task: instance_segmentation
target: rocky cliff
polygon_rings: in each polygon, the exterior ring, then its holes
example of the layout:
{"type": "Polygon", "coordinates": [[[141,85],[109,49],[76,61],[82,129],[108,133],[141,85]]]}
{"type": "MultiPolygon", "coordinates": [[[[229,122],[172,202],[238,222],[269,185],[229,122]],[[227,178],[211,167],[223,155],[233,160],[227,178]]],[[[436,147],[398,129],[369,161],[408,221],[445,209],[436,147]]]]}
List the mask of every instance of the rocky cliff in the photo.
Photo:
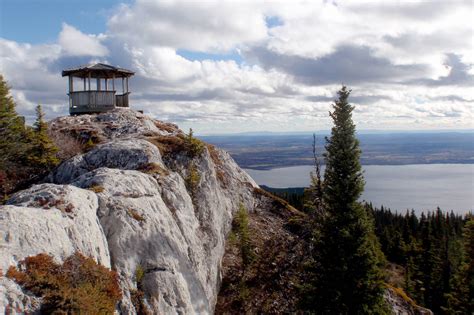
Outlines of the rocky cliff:
{"type": "MultiPolygon", "coordinates": [[[[137,289],[136,269],[144,270],[141,287],[145,294],[145,303],[153,313],[212,313],[220,284],[220,268],[225,246],[225,238],[231,227],[232,216],[242,202],[251,211],[256,204],[253,188],[258,187],[253,180],[239,168],[226,152],[207,146],[195,156],[191,156],[185,142],[185,136],[176,126],[159,122],[135,111],[125,109],[103,114],[63,117],[53,120],[50,125],[53,131],[91,139],[98,144],[91,150],[67,160],[48,176],[44,183],[13,195],[5,206],[0,207],[0,220],[2,237],[0,267],[3,271],[28,256],[44,252],[53,255],[59,262],[76,251],[92,257],[99,263],[117,270],[124,297],[118,308],[124,314],[134,314],[130,293],[137,289]],[[193,181],[188,180],[195,173],[193,181]]],[[[38,304],[10,280],[3,278],[0,296],[0,310],[9,305],[20,311],[32,311],[38,304]]]]}
{"type": "Polygon", "coordinates": [[[4,206],[0,206],[0,312],[17,314],[37,312],[41,305],[41,299],[24,290],[14,282],[4,276],[6,270],[26,257],[42,253],[51,254],[59,263],[76,251],[93,258],[98,263],[117,271],[124,296],[117,309],[122,314],[136,314],[136,301],[133,297],[138,288],[143,294],[142,307],[154,314],[201,314],[239,312],[243,310],[277,313],[295,310],[298,296],[297,286],[304,273],[298,274],[305,253],[295,229],[305,216],[283,202],[260,190],[254,181],[238,167],[229,154],[212,146],[192,140],[174,125],[157,121],[131,109],[119,109],[108,113],[58,118],[50,122],[51,131],[88,141],[87,151],[76,155],[65,161],[40,183],[13,195],[4,206]],[[241,205],[248,209],[254,249],[260,258],[251,273],[244,275],[252,287],[247,291],[246,302],[242,303],[242,293],[235,289],[241,278],[241,269],[235,246],[225,240],[232,228],[232,218],[241,205]],[[223,278],[223,289],[218,297],[223,278]]]}

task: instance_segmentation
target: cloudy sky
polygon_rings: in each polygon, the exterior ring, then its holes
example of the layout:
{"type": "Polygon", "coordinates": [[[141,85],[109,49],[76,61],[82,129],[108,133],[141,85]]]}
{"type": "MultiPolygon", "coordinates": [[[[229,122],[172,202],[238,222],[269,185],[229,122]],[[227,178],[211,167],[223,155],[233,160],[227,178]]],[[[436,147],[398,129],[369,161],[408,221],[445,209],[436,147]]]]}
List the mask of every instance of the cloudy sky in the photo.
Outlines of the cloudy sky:
{"type": "Polygon", "coordinates": [[[356,107],[354,117],[360,130],[472,129],[474,100],[474,2],[453,0],[435,1],[315,1],[235,1],[175,1],[129,0],[125,1],[59,0],[0,0],[0,71],[9,83],[20,113],[31,119],[36,104],[43,104],[49,118],[67,114],[67,80],[61,77],[61,69],[92,62],[104,62],[133,70],[137,73],[130,81],[132,107],[143,110],[156,118],[176,123],[185,129],[192,127],[200,134],[252,131],[307,131],[328,129],[331,123],[328,117],[331,102],[342,83],[353,89],[352,102],[356,107]]]}

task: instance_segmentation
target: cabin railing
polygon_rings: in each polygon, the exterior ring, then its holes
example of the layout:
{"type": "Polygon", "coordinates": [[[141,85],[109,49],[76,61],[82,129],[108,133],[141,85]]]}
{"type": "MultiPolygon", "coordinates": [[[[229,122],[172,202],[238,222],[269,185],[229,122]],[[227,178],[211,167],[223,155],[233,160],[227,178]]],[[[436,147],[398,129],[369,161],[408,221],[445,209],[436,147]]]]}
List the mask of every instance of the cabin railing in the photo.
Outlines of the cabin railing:
{"type": "Polygon", "coordinates": [[[131,93],[124,93],[126,94],[117,95],[115,96],[116,100],[116,103],[115,103],[117,107],[129,107],[129,99],[128,95],[131,93]]]}
{"type": "Polygon", "coordinates": [[[69,93],[70,105],[70,114],[79,113],[86,113],[101,112],[109,110],[115,108],[115,91],[78,91],[69,93]]]}

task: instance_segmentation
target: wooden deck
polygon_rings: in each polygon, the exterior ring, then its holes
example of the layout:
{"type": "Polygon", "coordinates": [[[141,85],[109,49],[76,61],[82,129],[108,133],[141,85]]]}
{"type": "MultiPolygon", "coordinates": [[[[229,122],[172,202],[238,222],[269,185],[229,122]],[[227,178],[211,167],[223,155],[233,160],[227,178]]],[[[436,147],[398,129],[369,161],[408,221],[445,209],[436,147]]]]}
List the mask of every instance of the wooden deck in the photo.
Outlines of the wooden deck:
{"type": "Polygon", "coordinates": [[[76,114],[95,113],[105,112],[110,110],[116,107],[129,107],[128,97],[128,93],[120,95],[116,95],[114,91],[77,91],[75,92],[70,92],[69,95],[70,100],[70,105],[69,110],[72,115],[76,114]]]}

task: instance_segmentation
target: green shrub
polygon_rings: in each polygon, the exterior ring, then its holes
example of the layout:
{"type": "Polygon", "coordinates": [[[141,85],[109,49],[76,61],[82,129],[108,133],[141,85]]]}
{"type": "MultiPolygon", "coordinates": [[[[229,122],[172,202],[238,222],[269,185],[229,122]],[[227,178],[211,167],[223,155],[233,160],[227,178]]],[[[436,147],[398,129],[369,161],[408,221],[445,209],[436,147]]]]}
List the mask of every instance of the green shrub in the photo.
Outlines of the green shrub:
{"type": "Polygon", "coordinates": [[[240,303],[245,303],[245,302],[250,300],[251,298],[251,294],[250,290],[247,285],[246,281],[243,279],[240,280],[238,287],[238,300],[242,302],[240,303]]]}
{"type": "Polygon", "coordinates": [[[151,313],[148,309],[145,304],[145,295],[142,288],[142,283],[145,275],[145,271],[143,267],[141,265],[137,265],[137,266],[135,270],[135,278],[137,285],[137,290],[130,290],[132,304],[134,305],[137,315],[151,315],[151,313]]]}
{"type": "Polygon", "coordinates": [[[194,130],[190,129],[189,134],[184,137],[184,143],[188,156],[192,158],[200,156],[203,152],[205,148],[205,143],[200,140],[194,137],[193,135],[193,131],[194,130]]]}
{"type": "Polygon", "coordinates": [[[9,200],[9,196],[7,194],[3,194],[2,198],[1,196],[0,199],[0,205],[7,204],[5,203],[9,200]]]}
{"type": "Polygon", "coordinates": [[[194,203],[197,193],[199,183],[201,178],[199,173],[194,163],[191,162],[188,167],[187,174],[185,181],[186,186],[191,195],[194,203]]]}
{"type": "Polygon", "coordinates": [[[46,254],[40,254],[28,257],[19,263],[18,267],[11,266],[8,270],[6,276],[16,282],[23,288],[42,298],[41,313],[50,314],[114,314],[116,304],[122,297],[118,282],[118,277],[116,273],[96,263],[93,259],[76,252],[67,258],[62,265],[55,263],[52,257],[46,254]]]}
{"type": "Polygon", "coordinates": [[[142,285],[141,284],[145,275],[145,271],[141,265],[137,265],[135,272],[135,277],[137,284],[138,287],[142,285]]]}
{"type": "Polygon", "coordinates": [[[249,265],[255,260],[255,253],[251,247],[249,226],[248,213],[246,209],[243,204],[240,204],[239,209],[234,219],[233,224],[233,230],[237,237],[239,242],[239,247],[241,255],[243,269],[246,270],[249,265]]]}
{"type": "Polygon", "coordinates": [[[88,139],[83,146],[84,151],[87,151],[85,152],[92,150],[96,145],[97,144],[93,141],[92,137],[89,137],[88,139]]]}
{"type": "Polygon", "coordinates": [[[60,161],[57,157],[57,153],[59,150],[54,143],[50,138],[48,134],[48,126],[44,119],[44,113],[41,106],[39,104],[36,108],[37,118],[34,124],[33,131],[30,135],[31,147],[28,153],[28,160],[33,166],[43,168],[41,169],[49,170],[58,165],[60,161]]]}
{"type": "Polygon", "coordinates": [[[232,230],[229,234],[227,241],[228,242],[233,246],[233,245],[237,245],[237,236],[235,232],[233,231],[232,230]]]}

